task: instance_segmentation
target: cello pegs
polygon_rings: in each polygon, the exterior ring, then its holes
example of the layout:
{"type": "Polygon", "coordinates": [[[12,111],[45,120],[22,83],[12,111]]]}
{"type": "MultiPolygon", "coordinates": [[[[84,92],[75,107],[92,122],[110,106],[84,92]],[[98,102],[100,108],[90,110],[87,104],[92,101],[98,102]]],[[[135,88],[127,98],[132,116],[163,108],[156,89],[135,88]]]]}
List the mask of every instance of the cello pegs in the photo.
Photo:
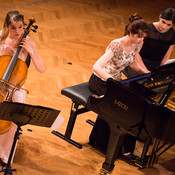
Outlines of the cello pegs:
{"type": "Polygon", "coordinates": [[[38,29],[38,26],[36,25],[31,25],[35,28],[33,29],[38,29]]]}
{"type": "Polygon", "coordinates": [[[34,29],[30,29],[34,32],[38,32],[34,29]]]}

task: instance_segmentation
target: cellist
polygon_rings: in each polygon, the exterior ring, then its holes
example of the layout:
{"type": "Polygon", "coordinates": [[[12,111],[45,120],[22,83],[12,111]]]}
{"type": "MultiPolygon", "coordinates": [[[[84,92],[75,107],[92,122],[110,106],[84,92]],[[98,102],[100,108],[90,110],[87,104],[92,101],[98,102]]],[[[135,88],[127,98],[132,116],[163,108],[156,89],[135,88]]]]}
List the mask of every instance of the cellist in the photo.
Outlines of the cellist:
{"type": "MultiPolygon", "coordinates": [[[[9,11],[6,16],[4,23],[3,29],[0,33],[0,56],[5,55],[13,55],[15,51],[18,46],[21,46],[22,48],[19,54],[18,58],[22,60],[26,63],[28,68],[29,68],[30,63],[31,59],[37,71],[41,72],[42,74],[45,70],[45,66],[43,61],[39,54],[37,47],[34,41],[28,36],[26,38],[22,38],[24,30],[24,16],[20,13],[17,11],[9,11]]],[[[9,131],[5,133],[0,135],[0,154],[1,166],[5,166],[8,161],[9,156],[12,145],[15,132],[17,128],[17,127],[13,122],[12,126],[9,131]]],[[[21,89],[14,91],[12,97],[12,101],[15,102],[25,103],[25,91],[21,89]]]]}

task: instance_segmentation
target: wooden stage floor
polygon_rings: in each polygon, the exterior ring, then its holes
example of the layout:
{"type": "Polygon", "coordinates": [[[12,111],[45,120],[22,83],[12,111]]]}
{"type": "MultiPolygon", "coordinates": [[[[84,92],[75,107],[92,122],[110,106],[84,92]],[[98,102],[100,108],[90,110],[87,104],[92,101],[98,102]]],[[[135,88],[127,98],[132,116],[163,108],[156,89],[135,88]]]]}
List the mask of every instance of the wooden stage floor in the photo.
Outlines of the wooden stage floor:
{"type": "MultiPolygon", "coordinates": [[[[64,134],[68,122],[71,104],[71,100],[61,94],[61,89],[74,85],[88,81],[92,71],[92,67],[96,60],[104,53],[105,49],[111,40],[123,36],[125,24],[127,23],[128,18],[132,13],[137,12],[143,16],[148,22],[157,21],[159,14],[164,8],[171,7],[175,7],[174,0],[149,0],[145,1],[135,0],[7,0],[5,1],[0,1],[0,29],[2,29],[4,19],[7,12],[11,10],[18,10],[25,15],[25,21],[28,22],[28,18],[32,16],[36,17],[36,23],[39,27],[37,33],[30,33],[30,37],[35,41],[38,47],[40,54],[45,62],[47,69],[45,73],[39,74],[34,68],[33,63],[31,66],[25,87],[30,92],[27,96],[27,103],[30,104],[43,106],[61,110],[60,115],[66,119],[59,128],[58,131],[64,134]]],[[[83,145],[83,149],[79,149],[52,134],[53,129],[29,125],[22,127],[23,131],[18,142],[17,148],[12,167],[18,170],[12,174],[24,175],[97,175],[105,158],[104,154],[93,148],[88,143],[88,139],[92,126],[86,123],[87,118],[95,121],[97,115],[92,112],[88,112],[78,117],[72,137],[75,140],[83,145]],[[33,132],[28,132],[29,128],[33,132]]],[[[140,170],[132,164],[126,161],[120,159],[115,161],[115,168],[111,175],[175,175],[175,149],[174,147],[162,155],[158,163],[152,167],[140,170]]],[[[136,154],[139,154],[142,147],[141,143],[137,142],[136,154]]],[[[175,51],[173,51],[172,58],[175,58],[175,51]]]]}

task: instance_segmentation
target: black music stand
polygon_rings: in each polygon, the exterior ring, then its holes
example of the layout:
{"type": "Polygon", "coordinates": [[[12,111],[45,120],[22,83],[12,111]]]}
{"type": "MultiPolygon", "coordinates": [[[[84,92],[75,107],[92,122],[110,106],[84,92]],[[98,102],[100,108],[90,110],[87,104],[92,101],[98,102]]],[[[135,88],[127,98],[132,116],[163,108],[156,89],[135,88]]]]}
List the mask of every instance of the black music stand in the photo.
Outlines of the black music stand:
{"type": "Polygon", "coordinates": [[[0,104],[0,119],[3,120],[12,121],[17,125],[17,129],[15,134],[14,139],[9,157],[7,165],[0,170],[0,172],[4,172],[4,175],[10,174],[11,175],[12,175],[12,171],[16,171],[16,169],[11,169],[11,162],[16,144],[17,140],[19,139],[19,135],[23,133],[19,132],[22,131],[21,126],[28,124],[46,127],[51,127],[57,117],[60,112],[59,110],[51,109],[53,108],[48,108],[40,106],[35,106],[27,104],[12,102],[5,101],[1,103],[0,104]]]}

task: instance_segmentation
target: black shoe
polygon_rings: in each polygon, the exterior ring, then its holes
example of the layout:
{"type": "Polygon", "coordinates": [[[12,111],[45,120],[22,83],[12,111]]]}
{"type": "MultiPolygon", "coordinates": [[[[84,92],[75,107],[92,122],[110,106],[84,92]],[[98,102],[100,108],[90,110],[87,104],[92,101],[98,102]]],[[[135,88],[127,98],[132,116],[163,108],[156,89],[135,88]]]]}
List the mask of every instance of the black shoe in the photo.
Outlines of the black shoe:
{"type": "Polygon", "coordinates": [[[6,167],[7,165],[7,163],[3,162],[0,158],[0,162],[2,167],[6,167]]]}

